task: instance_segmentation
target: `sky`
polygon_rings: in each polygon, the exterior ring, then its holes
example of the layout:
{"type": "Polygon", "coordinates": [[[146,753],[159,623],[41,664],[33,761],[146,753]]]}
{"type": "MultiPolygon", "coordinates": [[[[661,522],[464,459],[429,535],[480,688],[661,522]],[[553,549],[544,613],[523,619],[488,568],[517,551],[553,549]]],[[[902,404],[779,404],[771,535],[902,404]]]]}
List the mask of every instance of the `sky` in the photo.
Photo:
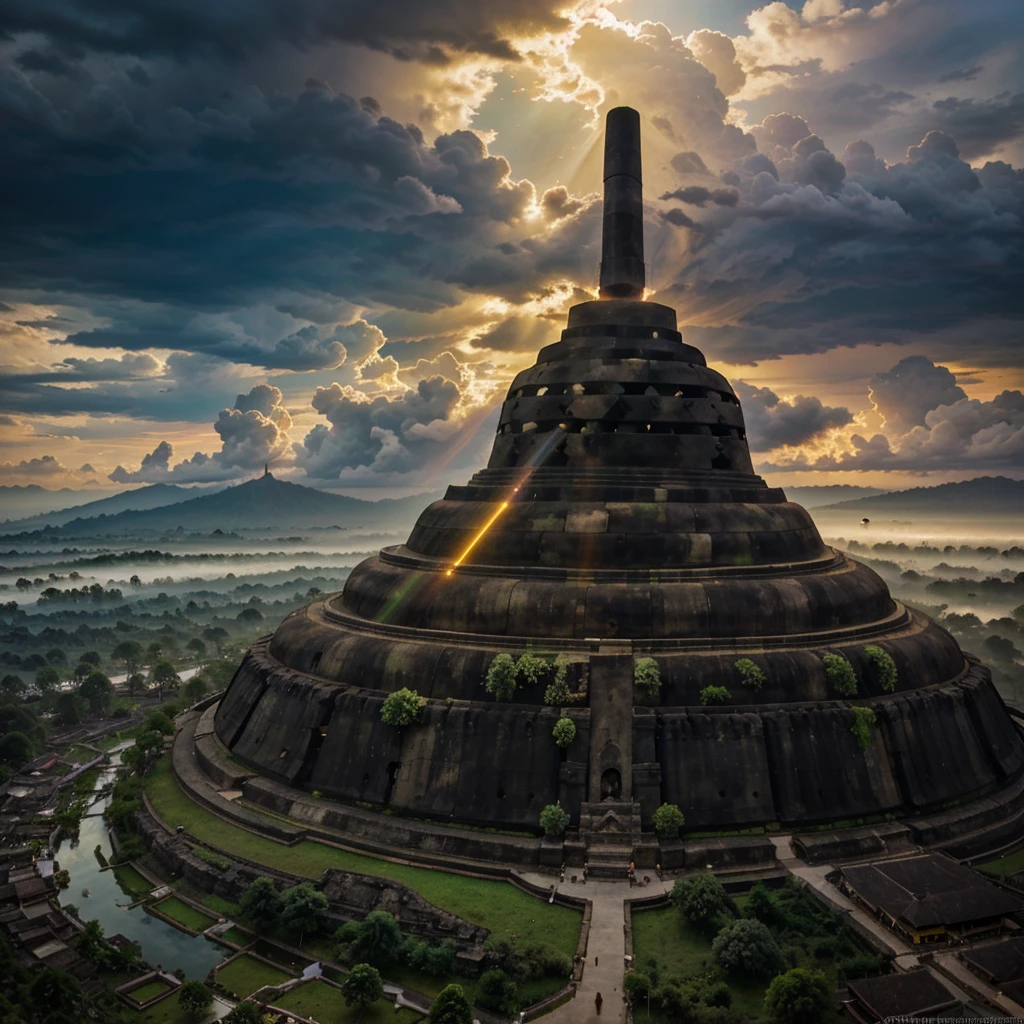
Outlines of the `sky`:
{"type": "Polygon", "coordinates": [[[648,297],[677,307],[683,337],[731,380],[743,405],[756,467],[771,483],[915,486],[994,473],[1024,478],[1024,60],[1024,9],[1017,0],[824,0],[756,5],[738,0],[376,0],[3,0],[0,12],[0,485],[119,489],[144,483],[219,484],[251,478],[269,462],[276,476],[352,494],[403,494],[465,479],[485,462],[507,385],[561,329],[568,306],[597,295],[603,116],[626,103],[642,113],[648,297]]]}

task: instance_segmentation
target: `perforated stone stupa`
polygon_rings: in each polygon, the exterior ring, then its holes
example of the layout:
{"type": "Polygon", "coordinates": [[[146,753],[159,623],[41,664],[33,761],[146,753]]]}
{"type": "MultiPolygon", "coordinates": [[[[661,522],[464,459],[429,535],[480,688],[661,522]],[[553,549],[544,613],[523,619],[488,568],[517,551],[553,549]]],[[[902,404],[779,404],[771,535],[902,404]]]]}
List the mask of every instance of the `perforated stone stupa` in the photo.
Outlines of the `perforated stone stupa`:
{"type": "Polygon", "coordinates": [[[639,115],[627,107],[608,114],[601,298],[572,307],[566,328],[510,386],[487,467],[425,509],[405,544],[384,549],[355,568],[342,591],[295,612],[249,652],[216,711],[216,735],[238,761],[288,787],[414,819],[537,831],[540,811],[558,800],[586,837],[614,818],[627,846],[649,827],[663,801],[680,806],[689,829],[729,830],[775,822],[787,827],[852,819],[908,818],[1006,793],[1022,775],[1024,746],[986,670],[933,621],[895,601],[875,572],[825,545],[807,512],[753,472],[740,404],[728,381],[680,336],[673,308],[645,300],[639,115]],[[485,676],[496,655],[530,651],[551,664],[539,680],[499,703],[485,691],[485,676]],[[404,686],[426,698],[419,723],[398,729],[381,720],[386,695],[404,686]],[[856,678],[856,695],[838,693],[822,659],[831,654],[847,659],[856,678]],[[543,703],[558,657],[573,696],[560,709],[543,703]],[[634,687],[635,662],[653,657],[662,681],[656,696],[634,687]],[[572,718],[577,733],[566,751],[556,745],[551,730],[561,714],[572,718]],[[898,672],[891,693],[868,646],[888,653],[898,672]],[[703,706],[701,691],[724,686],[726,703],[703,706]],[[871,708],[875,722],[855,729],[857,705],[871,708]],[[740,659],[750,659],[761,671],[744,675],[740,659]]]}

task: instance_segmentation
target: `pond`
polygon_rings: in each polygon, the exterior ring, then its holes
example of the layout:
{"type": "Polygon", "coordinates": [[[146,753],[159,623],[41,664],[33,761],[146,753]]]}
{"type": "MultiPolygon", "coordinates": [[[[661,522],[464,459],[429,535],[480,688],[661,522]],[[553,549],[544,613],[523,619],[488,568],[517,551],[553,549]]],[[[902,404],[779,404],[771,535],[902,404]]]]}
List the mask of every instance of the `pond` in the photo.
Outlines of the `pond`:
{"type": "MultiPolygon", "coordinates": [[[[140,944],[143,958],[153,966],[171,970],[182,968],[188,979],[204,980],[211,968],[225,958],[230,951],[200,935],[193,937],[144,912],[142,908],[127,909],[132,900],[132,895],[120,886],[113,870],[103,871],[94,851],[98,845],[108,861],[112,855],[106,824],[101,815],[110,799],[105,795],[98,795],[88,809],[86,817],[82,820],[77,845],[64,840],[56,853],[59,866],[69,872],[72,884],[61,893],[61,902],[77,906],[82,920],[97,919],[108,937],[119,933],[140,944]],[[81,895],[86,888],[91,894],[87,897],[81,895]]],[[[101,773],[95,788],[97,794],[114,779],[114,771],[112,767],[101,773]]],[[[110,750],[112,766],[120,763],[120,752],[134,741],[127,741],[110,750]]]]}

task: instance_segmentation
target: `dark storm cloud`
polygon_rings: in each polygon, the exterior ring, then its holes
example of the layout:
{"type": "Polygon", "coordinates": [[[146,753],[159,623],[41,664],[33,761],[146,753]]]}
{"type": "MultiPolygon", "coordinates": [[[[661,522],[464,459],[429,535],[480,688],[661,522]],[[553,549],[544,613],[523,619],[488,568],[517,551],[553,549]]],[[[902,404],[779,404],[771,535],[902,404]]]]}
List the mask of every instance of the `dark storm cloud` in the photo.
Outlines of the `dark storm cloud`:
{"type": "Polygon", "coordinates": [[[689,263],[664,294],[684,306],[706,331],[717,321],[716,356],[738,362],[884,340],[901,342],[931,334],[954,346],[973,345],[991,362],[1000,346],[1005,359],[1020,365],[1021,350],[996,339],[994,324],[1024,320],[1024,291],[1018,285],[1024,256],[1024,177],[1007,164],[991,163],[975,171],[959,155],[957,141],[942,131],[931,131],[899,162],[887,167],[862,140],[848,147],[849,171],[799,117],[782,114],[752,130],[776,157],[770,164],[762,153],[738,162],[724,178],[742,195],[736,207],[710,207],[701,213],[689,263]]]}
{"type": "Polygon", "coordinates": [[[390,53],[399,58],[444,61],[446,49],[488,54],[507,59],[518,56],[509,35],[560,28],[565,24],[548,0],[430,0],[379,0],[375,4],[348,0],[221,0],[215,3],[185,2],[172,4],[152,0],[9,0],[4,4],[2,32],[9,37],[17,33],[38,33],[62,47],[136,56],[209,57],[237,60],[282,42],[304,49],[336,41],[355,43],[390,53]]]}
{"type": "Polygon", "coordinates": [[[961,152],[968,159],[990,154],[1005,143],[1020,138],[1024,133],[1024,93],[1011,94],[1004,93],[989,99],[962,99],[951,97],[935,102],[932,109],[933,119],[937,126],[954,137],[961,152]]]}
{"type": "Polygon", "coordinates": [[[964,82],[973,81],[984,69],[984,65],[976,65],[971,67],[952,70],[943,74],[938,77],[937,81],[943,84],[951,82],[964,82]]]}
{"type": "Polygon", "coordinates": [[[718,189],[709,189],[702,186],[690,186],[663,193],[659,198],[663,201],[677,200],[687,204],[705,207],[709,202],[716,205],[733,207],[737,205],[739,200],[739,192],[732,188],[718,189]]]}
{"type": "Polygon", "coordinates": [[[817,397],[799,396],[783,401],[769,388],[759,388],[742,381],[734,381],[734,386],[742,402],[745,422],[752,452],[764,452],[787,446],[799,446],[831,429],[844,426],[852,422],[853,416],[847,408],[825,406],[817,397]]]}

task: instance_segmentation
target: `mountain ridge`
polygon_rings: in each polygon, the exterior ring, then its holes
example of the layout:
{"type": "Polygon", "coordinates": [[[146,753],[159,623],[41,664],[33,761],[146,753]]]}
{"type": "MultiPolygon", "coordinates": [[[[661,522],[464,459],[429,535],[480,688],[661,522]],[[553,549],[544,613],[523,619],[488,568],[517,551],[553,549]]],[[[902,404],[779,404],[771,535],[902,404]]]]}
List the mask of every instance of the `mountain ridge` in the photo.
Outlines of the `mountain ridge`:
{"type": "Polygon", "coordinates": [[[1017,515],[1024,518],[1024,482],[1003,476],[983,476],[968,480],[889,492],[818,507],[815,511],[841,511],[875,513],[919,514],[923,512],[968,514],[984,516],[1005,515],[1017,515]]]}
{"type": "Polygon", "coordinates": [[[115,514],[78,518],[57,526],[8,532],[7,536],[37,536],[50,539],[79,536],[126,536],[182,530],[201,533],[247,529],[274,529],[291,530],[316,527],[371,528],[378,531],[408,524],[435,495],[421,494],[402,498],[371,501],[340,495],[277,479],[271,473],[212,493],[144,510],[127,510],[115,514]]]}

